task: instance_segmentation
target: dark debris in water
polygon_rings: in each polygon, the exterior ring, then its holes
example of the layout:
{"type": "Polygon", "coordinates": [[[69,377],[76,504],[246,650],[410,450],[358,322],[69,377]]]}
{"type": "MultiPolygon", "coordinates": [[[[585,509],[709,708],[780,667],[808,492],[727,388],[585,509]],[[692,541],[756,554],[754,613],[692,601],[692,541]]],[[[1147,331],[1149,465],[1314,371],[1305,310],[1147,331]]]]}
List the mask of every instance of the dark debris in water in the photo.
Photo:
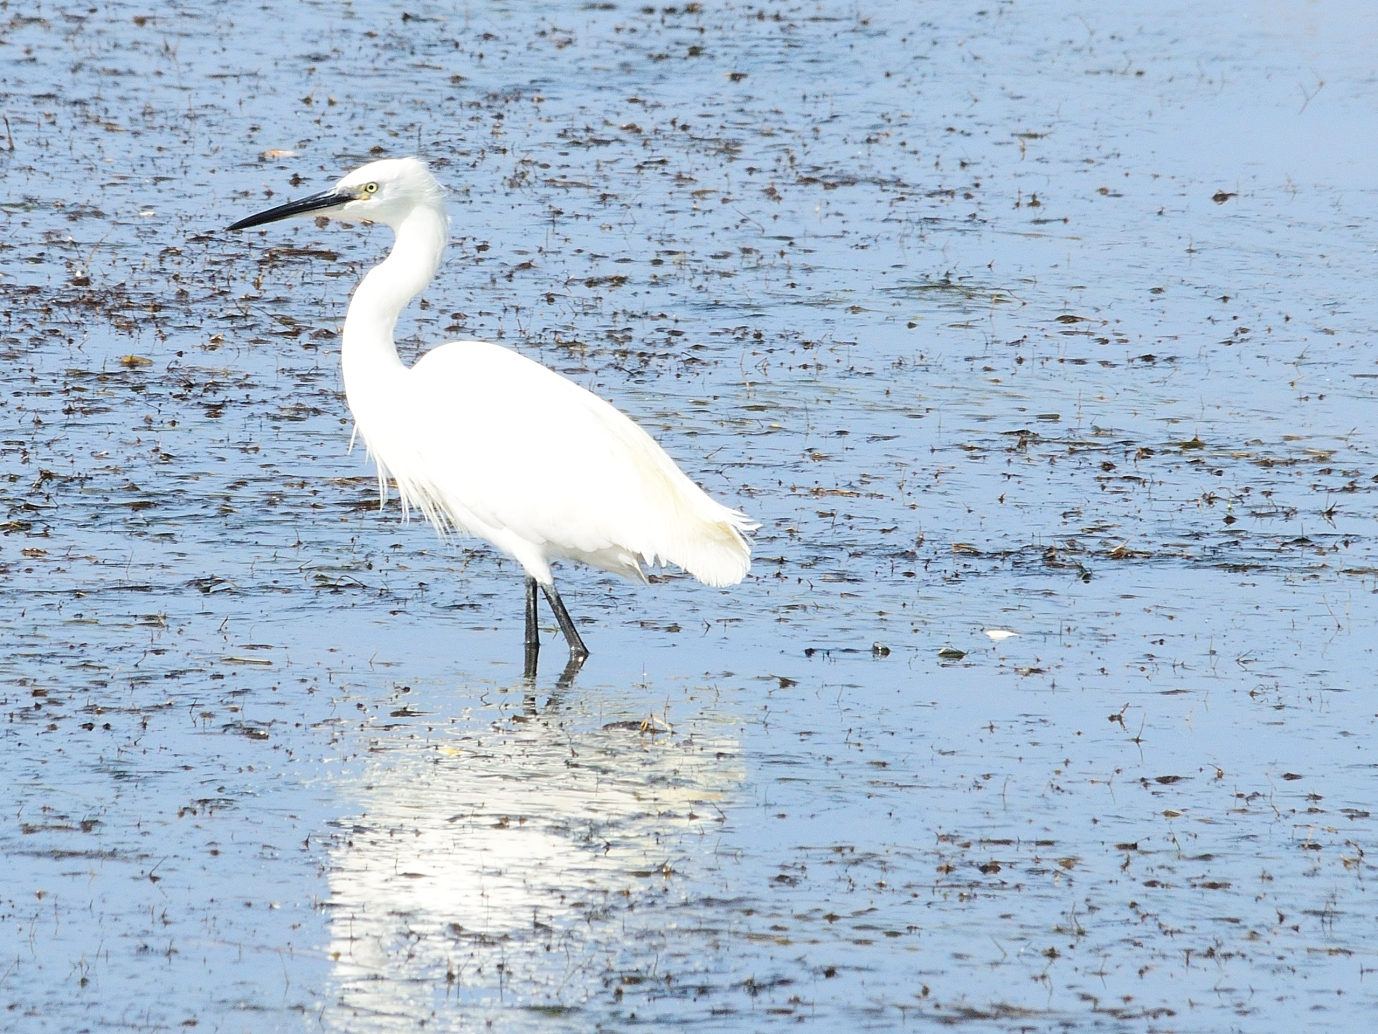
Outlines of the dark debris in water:
{"type": "Polygon", "coordinates": [[[1371,635],[1378,578],[1369,218],[1345,191],[1362,146],[1363,31],[1315,13],[1302,59],[1293,22],[1261,23],[1243,39],[1227,11],[1075,13],[1058,3],[977,8],[920,24],[899,7],[572,4],[531,17],[494,8],[279,8],[271,32],[243,12],[74,7],[3,13],[5,263],[0,282],[0,578],[7,811],[0,934],[8,1014],[51,1028],[261,1025],[383,1031],[404,1015],[441,1029],[627,1026],[906,1028],[917,1018],[981,1030],[1360,1026],[1373,1014],[1366,881],[1373,876],[1371,635]],[[649,590],[568,574],[595,655],[572,687],[519,682],[520,588],[511,562],[402,523],[350,441],[337,352],[349,290],[388,244],[382,231],[305,223],[231,236],[218,229],[269,199],[315,191],[370,157],[423,154],[451,189],[454,235],[443,275],[398,327],[405,357],[457,334],[507,342],[612,399],[661,439],[695,479],[763,520],[752,577],[726,595],[658,571],[649,590]],[[1247,140],[1219,127],[1270,125],[1247,140]]]}

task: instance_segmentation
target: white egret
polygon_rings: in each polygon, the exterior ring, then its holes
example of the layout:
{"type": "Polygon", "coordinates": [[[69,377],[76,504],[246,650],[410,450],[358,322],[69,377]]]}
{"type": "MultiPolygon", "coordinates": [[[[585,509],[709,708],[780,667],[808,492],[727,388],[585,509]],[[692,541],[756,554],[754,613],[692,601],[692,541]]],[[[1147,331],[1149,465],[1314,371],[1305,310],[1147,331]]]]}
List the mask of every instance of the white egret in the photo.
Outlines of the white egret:
{"type": "Polygon", "coordinates": [[[405,519],[415,507],[445,536],[457,531],[482,538],[520,563],[526,574],[525,670],[534,677],[539,646],[536,588],[542,588],[570,648],[569,679],[589,654],[555,587],[550,561],[569,559],[645,583],[642,564],[674,563],[708,586],[736,585],[750,568],[750,532],[760,526],[743,513],[717,503],[685,475],[650,436],[612,405],[553,371],[503,346],[476,340],[451,341],[428,352],[409,368],[400,361],[392,335],[400,312],[435,277],[450,227],[443,188],[420,159],[404,158],[375,161],[348,174],[331,189],[246,217],[228,228],[236,231],[292,217],[325,216],[387,224],[396,237],[389,257],[367,273],[352,297],[344,326],[341,359],[348,406],[378,473],[381,507],[387,500],[389,474],[396,483],[405,519]]]}

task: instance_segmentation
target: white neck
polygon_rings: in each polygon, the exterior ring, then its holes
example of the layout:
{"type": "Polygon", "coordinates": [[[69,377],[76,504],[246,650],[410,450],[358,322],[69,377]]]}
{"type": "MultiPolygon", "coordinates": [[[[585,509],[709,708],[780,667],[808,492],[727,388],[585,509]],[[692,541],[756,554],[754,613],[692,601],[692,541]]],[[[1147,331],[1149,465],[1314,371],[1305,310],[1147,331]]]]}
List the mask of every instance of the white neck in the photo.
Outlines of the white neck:
{"type": "Polygon", "coordinates": [[[395,243],[387,259],[369,271],[353,295],[343,330],[342,363],[346,393],[357,421],[361,422],[360,403],[364,402],[370,385],[378,378],[404,369],[396,351],[394,336],[396,321],[403,308],[431,282],[438,268],[448,236],[449,218],[442,205],[418,205],[394,226],[395,243]]]}

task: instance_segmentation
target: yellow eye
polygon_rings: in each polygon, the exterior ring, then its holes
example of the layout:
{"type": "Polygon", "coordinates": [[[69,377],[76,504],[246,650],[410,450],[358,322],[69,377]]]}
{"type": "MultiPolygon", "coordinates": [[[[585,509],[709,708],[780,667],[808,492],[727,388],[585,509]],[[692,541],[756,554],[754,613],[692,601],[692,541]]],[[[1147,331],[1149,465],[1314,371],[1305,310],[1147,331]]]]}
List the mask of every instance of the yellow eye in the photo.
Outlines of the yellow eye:
{"type": "Polygon", "coordinates": [[[366,184],[363,188],[364,194],[373,194],[377,192],[378,188],[378,184],[375,182],[371,182],[366,184]]]}

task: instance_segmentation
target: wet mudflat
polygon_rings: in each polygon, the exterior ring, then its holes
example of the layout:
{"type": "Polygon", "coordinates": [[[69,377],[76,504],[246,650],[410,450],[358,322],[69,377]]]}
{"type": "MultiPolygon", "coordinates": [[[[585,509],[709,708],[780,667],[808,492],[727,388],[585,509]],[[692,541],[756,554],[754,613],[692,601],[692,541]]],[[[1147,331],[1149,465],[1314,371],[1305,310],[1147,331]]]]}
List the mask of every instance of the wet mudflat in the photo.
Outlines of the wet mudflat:
{"type": "Polygon", "coordinates": [[[1375,14],[1364,6],[988,4],[414,5],[16,6],[0,11],[4,191],[0,323],[0,705],[6,806],[0,819],[0,1030],[623,1030],[631,1027],[1195,1031],[1359,1028],[1375,1007],[1373,692],[1378,468],[1372,323],[1375,14]],[[752,576],[724,592],[664,571],[648,589],[568,570],[562,583],[594,656],[563,688],[554,627],[536,686],[522,684],[520,571],[473,542],[447,544],[378,501],[371,471],[350,441],[337,355],[348,291],[388,244],[386,231],[296,224],[231,236],[217,229],[265,205],[321,188],[371,155],[423,154],[452,189],[453,243],[443,275],[398,328],[407,354],[456,335],[503,340],[609,397],[659,437],[693,478],[763,521],[752,576]]]}

